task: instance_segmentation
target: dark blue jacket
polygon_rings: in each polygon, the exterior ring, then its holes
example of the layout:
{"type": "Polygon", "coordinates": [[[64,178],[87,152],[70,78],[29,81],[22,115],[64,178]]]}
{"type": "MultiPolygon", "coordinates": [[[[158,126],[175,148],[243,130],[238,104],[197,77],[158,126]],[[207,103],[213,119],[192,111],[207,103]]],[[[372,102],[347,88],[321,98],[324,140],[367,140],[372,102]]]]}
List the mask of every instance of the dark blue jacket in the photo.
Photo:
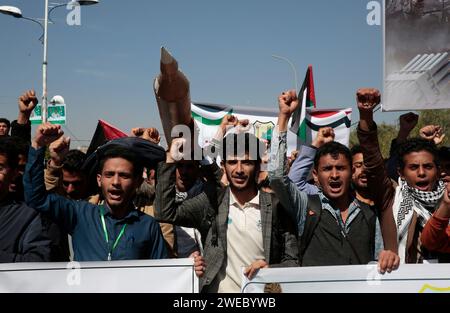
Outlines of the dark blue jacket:
{"type": "Polygon", "coordinates": [[[167,258],[167,253],[159,224],[151,217],[137,210],[132,211],[122,219],[115,219],[108,210],[88,202],[71,200],[56,194],[46,192],[44,181],[44,147],[37,150],[30,147],[28,161],[24,175],[25,202],[40,212],[44,212],[64,230],[72,236],[74,255],[74,261],[106,261],[110,251],[125,222],[127,225],[124,233],[111,255],[111,260],[142,259],[158,259],[167,258]],[[101,215],[103,213],[110,243],[106,242],[101,220],[101,215]]]}
{"type": "Polygon", "coordinates": [[[0,204],[0,263],[27,262],[38,262],[51,261],[51,241],[41,219],[40,214],[22,202],[18,202],[9,198],[3,200],[0,204]]]}

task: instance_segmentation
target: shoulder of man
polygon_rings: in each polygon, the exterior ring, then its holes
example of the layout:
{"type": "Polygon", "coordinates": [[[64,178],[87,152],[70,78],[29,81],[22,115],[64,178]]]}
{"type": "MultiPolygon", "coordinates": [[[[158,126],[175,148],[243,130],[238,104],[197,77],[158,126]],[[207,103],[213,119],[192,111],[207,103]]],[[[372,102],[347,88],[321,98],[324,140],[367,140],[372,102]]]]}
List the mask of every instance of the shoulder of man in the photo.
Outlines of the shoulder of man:
{"type": "Polygon", "coordinates": [[[18,202],[14,201],[10,203],[6,205],[5,205],[3,209],[7,209],[11,214],[15,215],[18,219],[25,220],[32,220],[37,216],[39,215],[39,212],[38,212],[24,202],[18,202]]]}

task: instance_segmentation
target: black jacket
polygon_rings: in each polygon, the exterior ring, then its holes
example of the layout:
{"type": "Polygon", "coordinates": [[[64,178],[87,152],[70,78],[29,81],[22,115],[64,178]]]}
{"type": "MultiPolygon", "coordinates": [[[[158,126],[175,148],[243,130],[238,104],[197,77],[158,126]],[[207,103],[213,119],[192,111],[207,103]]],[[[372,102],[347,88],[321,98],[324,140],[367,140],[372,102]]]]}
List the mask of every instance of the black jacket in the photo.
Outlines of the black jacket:
{"type": "Polygon", "coordinates": [[[19,124],[15,119],[11,124],[11,136],[14,137],[18,137],[25,141],[27,144],[31,144],[31,123],[29,122],[26,124],[19,124]]]}
{"type": "Polygon", "coordinates": [[[39,213],[22,202],[17,202],[11,199],[7,199],[0,203],[0,263],[29,262],[39,262],[50,261],[51,255],[51,241],[48,236],[48,231],[42,221],[39,213]]]}

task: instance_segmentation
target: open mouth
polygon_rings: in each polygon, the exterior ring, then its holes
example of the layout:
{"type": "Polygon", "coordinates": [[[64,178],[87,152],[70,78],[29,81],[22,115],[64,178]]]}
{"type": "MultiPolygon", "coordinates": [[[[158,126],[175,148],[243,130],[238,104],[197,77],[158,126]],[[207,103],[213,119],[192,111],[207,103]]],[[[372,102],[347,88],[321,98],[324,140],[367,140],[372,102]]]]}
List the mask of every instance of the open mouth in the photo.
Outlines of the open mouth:
{"type": "Polygon", "coordinates": [[[329,185],[332,192],[339,192],[341,190],[342,184],[341,182],[337,181],[332,181],[334,182],[330,182],[329,185]]]}
{"type": "Polygon", "coordinates": [[[246,179],[246,177],[234,177],[235,182],[240,184],[245,183],[246,179]]]}
{"type": "Polygon", "coordinates": [[[427,181],[419,181],[421,182],[416,182],[416,188],[422,191],[427,191],[429,187],[429,182],[427,181]]]}
{"type": "Polygon", "coordinates": [[[108,192],[111,200],[121,200],[123,192],[119,190],[111,190],[108,192]]]}

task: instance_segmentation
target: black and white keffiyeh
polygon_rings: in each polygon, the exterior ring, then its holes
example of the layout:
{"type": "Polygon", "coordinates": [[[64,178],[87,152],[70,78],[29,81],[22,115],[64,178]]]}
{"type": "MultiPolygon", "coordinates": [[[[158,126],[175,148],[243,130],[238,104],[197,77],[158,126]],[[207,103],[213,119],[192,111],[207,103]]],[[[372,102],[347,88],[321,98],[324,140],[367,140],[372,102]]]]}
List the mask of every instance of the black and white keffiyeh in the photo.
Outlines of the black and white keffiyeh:
{"type": "Polygon", "coordinates": [[[202,192],[203,188],[203,184],[202,180],[198,179],[197,180],[193,186],[186,192],[182,192],[177,190],[176,191],[175,203],[182,203],[184,200],[192,198],[198,195],[202,192]]]}
{"type": "MultiPolygon", "coordinates": [[[[201,239],[201,234],[197,229],[193,228],[184,227],[176,225],[175,224],[174,228],[176,235],[177,245],[177,249],[178,257],[182,258],[186,258],[190,256],[190,254],[196,250],[200,250],[200,251],[203,256],[203,247],[201,239]]],[[[175,203],[179,204],[186,200],[186,199],[190,199],[200,194],[203,190],[203,180],[197,179],[195,183],[187,192],[183,192],[176,190],[175,203]]]]}
{"type": "Polygon", "coordinates": [[[439,181],[438,185],[435,191],[425,192],[408,186],[405,180],[399,178],[399,184],[396,190],[393,209],[394,213],[394,218],[396,223],[399,243],[399,253],[402,263],[405,263],[407,236],[408,238],[408,229],[413,217],[413,213],[416,212],[418,218],[418,222],[421,227],[424,227],[427,222],[431,217],[445,191],[445,186],[443,181],[439,181]]]}

